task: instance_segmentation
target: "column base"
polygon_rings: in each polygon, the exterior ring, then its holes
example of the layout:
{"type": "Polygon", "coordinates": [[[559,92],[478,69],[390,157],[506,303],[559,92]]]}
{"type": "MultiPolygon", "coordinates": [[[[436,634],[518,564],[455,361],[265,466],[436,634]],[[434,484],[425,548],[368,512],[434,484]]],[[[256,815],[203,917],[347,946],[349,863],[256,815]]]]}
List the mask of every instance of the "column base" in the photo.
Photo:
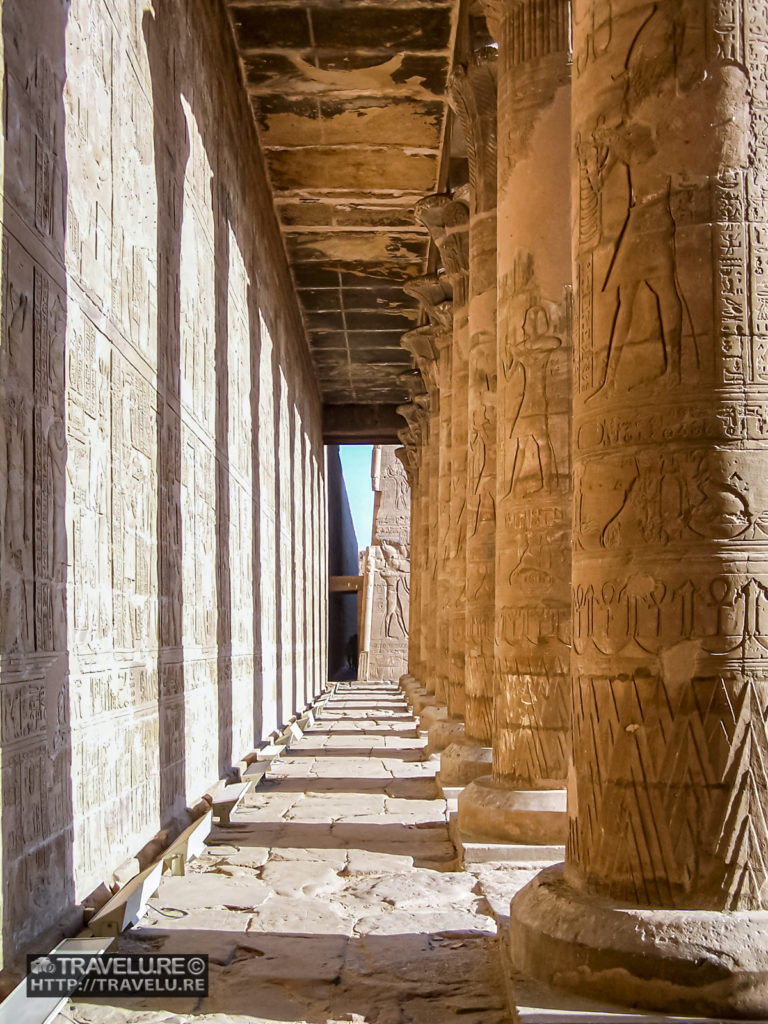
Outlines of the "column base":
{"type": "Polygon", "coordinates": [[[419,729],[423,731],[427,731],[438,722],[446,720],[448,716],[448,710],[446,704],[436,704],[425,707],[419,718],[419,729]]]}
{"type": "Polygon", "coordinates": [[[426,693],[426,687],[417,679],[413,677],[403,677],[400,681],[400,688],[408,701],[411,701],[414,695],[418,693],[426,693]]]}
{"type": "Polygon", "coordinates": [[[411,698],[412,707],[414,715],[418,715],[422,709],[428,707],[443,703],[436,695],[435,692],[430,692],[426,691],[416,691],[412,693],[411,698]]]}
{"type": "Polygon", "coordinates": [[[426,756],[439,753],[447,748],[450,744],[460,740],[464,737],[465,725],[464,720],[446,718],[438,721],[429,728],[427,745],[424,752],[426,756]]]}
{"type": "Polygon", "coordinates": [[[443,786],[458,787],[466,786],[479,776],[487,775],[492,765],[492,748],[488,746],[482,746],[465,737],[461,740],[455,741],[442,751],[440,763],[440,781],[443,786]]]}
{"type": "MultiPolygon", "coordinates": [[[[542,845],[563,845],[567,839],[568,824],[565,789],[549,790],[512,790],[494,781],[489,774],[476,778],[468,784],[458,799],[458,826],[462,835],[470,841],[477,841],[542,845]]],[[[442,776],[444,759],[441,763],[442,776]]]]}
{"type": "Polygon", "coordinates": [[[542,870],[511,902],[509,936],[511,961],[522,974],[556,988],[587,997],[674,1014],[694,1014],[705,1017],[760,1020],[768,1019],[768,912],[728,912],[659,910],[622,904],[575,889],[565,882],[562,864],[542,870]]]}

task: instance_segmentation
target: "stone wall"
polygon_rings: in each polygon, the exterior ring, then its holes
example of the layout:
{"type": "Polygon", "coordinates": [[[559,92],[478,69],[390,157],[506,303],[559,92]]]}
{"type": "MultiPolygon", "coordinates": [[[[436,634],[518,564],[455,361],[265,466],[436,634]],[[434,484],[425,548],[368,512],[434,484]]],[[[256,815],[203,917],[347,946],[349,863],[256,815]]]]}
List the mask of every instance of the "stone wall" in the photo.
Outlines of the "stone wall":
{"type": "Polygon", "coordinates": [[[55,921],[77,914],[77,903],[160,828],[184,816],[184,807],[321,687],[325,671],[325,501],[319,403],[251,116],[237,74],[228,25],[217,0],[6,0],[1,9],[5,68],[0,353],[0,753],[2,764],[3,959],[6,964],[55,921]]]}
{"type": "Polygon", "coordinates": [[[363,589],[364,593],[363,630],[358,676],[364,679],[398,679],[407,671],[408,651],[410,581],[410,519],[411,501],[410,488],[404,468],[396,454],[397,448],[393,445],[379,445],[374,447],[372,470],[372,484],[374,492],[373,544],[365,552],[363,589]]]}

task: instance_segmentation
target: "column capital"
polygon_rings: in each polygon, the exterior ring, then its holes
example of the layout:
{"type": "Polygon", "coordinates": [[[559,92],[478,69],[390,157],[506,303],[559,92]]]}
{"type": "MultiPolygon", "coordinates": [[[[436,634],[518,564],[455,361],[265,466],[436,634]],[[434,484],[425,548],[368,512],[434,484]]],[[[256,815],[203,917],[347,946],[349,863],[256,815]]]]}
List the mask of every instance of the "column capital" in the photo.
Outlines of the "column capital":
{"type": "Polygon", "coordinates": [[[427,275],[409,280],[403,285],[403,289],[407,295],[418,299],[433,326],[437,328],[447,326],[446,319],[452,317],[452,304],[453,290],[447,273],[427,275]]]}
{"type": "Polygon", "coordinates": [[[418,448],[426,441],[428,429],[429,411],[429,403],[428,396],[424,395],[408,403],[403,404],[397,407],[397,412],[406,420],[407,426],[398,432],[398,436],[405,446],[414,445],[418,448]]]}
{"type": "Polygon", "coordinates": [[[449,80],[448,95],[450,105],[459,117],[467,148],[470,176],[470,201],[472,212],[476,213],[494,209],[496,205],[497,159],[497,59],[498,53],[496,47],[486,47],[476,53],[465,63],[458,64],[449,80]]]}
{"type": "Polygon", "coordinates": [[[439,395],[439,375],[438,360],[439,354],[435,341],[436,329],[431,326],[424,326],[405,333],[401,339],[401,345],[413,356],[420,373],[431,403],[437,402],[439,395]]]}
{"type": "Polygon", "coordinates": [[[402,431],[397,434],[403,442],[403,446],[396,449],[394,453],[402,464],[410,487],[413,488],[417,477],[418,461],[417,446],[408,437],[407,441],[402,435],[407,435],[409,431],[402,431]]]}
{"type": "Polygon", "coordinates": [[[429,231],[439,252],[441,260],[453,289],[454,302],[458,308],[466,303],[469,262],[468,230],[469,218],[468,203],[456,195],[452,197],[445,192],[427,196],[417,202],[415,209],[415,215],[429,231]]]}

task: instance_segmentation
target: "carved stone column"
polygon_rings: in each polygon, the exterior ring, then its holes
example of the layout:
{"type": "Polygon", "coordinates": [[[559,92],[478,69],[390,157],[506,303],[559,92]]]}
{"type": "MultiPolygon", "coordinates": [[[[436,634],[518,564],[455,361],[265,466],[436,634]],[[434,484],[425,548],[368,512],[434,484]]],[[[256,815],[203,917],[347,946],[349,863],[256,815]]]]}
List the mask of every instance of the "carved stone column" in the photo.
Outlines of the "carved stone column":
{"type": "MultiPolygon", "coordinates": [[[[419,678],[418,651],[419,619],[419,597],[421,582],[421,562],[422,554],[419,528],[420,514],[420,494],[418,474],[418,443],[410,427],[397,433],[403,446],[395,451],[403,466],[411,492],[410,524],[411,570],[408,636],[408,661],[407,672],[400,680],[415,680],[419,678]]],[[[402,411],[402,406],[397,409],[402,411]]]]}
{"type": "Polygon", "coordinates": [[[565,788],[570,734],[570,582],[572,490],[570,456],[570,211],[569,144],[570,98],[568,3],[564,0],[507,0],[489,5],[499,40],[497,495],[496,576],[495,710],[492,775],[478,780],[461,795],[458,824],[463,833],[503,843],[564,843],[567,825],[565,788]]]}
{"type": "Polygon", "coordinates": [[[446,569],[445,538],[448,528],[445,504],[448,499],[450,483],[450,445],[445,444],[450,428],[451,392],[450,386],[451,304],[445,297],[447,291],[436,277],[429,276],[407,284],[409,294],[417,295],[424,305],[432,325],[416,329],[403,336],[402,343],[412,354],[421,372],[429,397],[428,457],[429,495],[429,558],[423,591],[422,614],[428,615],[432,627],[426,631],[426,644],[423,650],[426,692],[415,691],[411,696],[415,714],[430,705],[446,706],[447,645],[443,643],[448,634],[447,611],[438,612],[438,625],[435,629],[435,609],[446,569]]]}
{"type": "Polygon", "coordinates": [[[422,624],[421,607],[426,561],[426,549],[428,542],[428,532],[425,526],[428,506],[425,502],[426,473],[424,463],[424,438],[422,432],[423,407],[414,401],[398,407],[398,412],[406,419],[407,427],[397,433],[404,446],[394,452],[403,464],[411,491],[411,521],[410,528],[411,574],[409,613],[408,650],[408,674],[399,680],[403,688],[421,681],[424,676],[424,667],[421,657],[422,624]]]}
{"type": "Polygon", "coordinates": [[[574,444],[574,739],[569,781],[570,830],[565,868],[547,870],[513,900],[511,929],[517,962],[525,971],[587,993],[675,1013],[768,1018],[768,738],[765,725],[768,705],[768,285],[768,91],[765,5],[747,0],[660,2],[575,0],[572,171],[578,204],[573,229],[578,286],[574,444]]]}
{"type": "MultiPolygon", "coordinates": [[[[444,721],[439,714],[431,716],[439,718],[429,729],[429,753],[440,751],[464,731],[465,667],[466,629],[466,476],[468,436],[468,209],[463,199],[434,194],[417,203],[416,216],[427,226],[437,246],[453,296],[453,329],[450,349],[451,371],[451,401],[445,438],[450,451],[450,473],[446,502],[441,513],[446,525],[443,571],[439,593],[447,608],[446,663],[446,695],[449,720],[444,721]]],[[[421,724],[428,725],[428,717],[421,724]]]]}
{"type": "Polygon", "coordinates": [[[431,627],[432,588],[434,559],[432,547],[432,498],[435,488],[431,443],[429,435],[430,411],[430,399],[428,394],[418,394],[413,399],[414,412],[413,416],[414,428],[420,438],[419,457],[419,487],[420,491],[419,540],[422,551],[419,568],[420,574],[417,644],[417,662],[420,674],[416,677],[420,682],[428,678],[427,649],[431,627]]]}
{"type": "Polygon", "coordinates": [[[494,642],[494,570],[496,478],[496,132],[496,49],[488,49],[474,55],[468,62],[457,66],[450,81],[449,94],[460,121],[469,157],[469,311],[468,398],[468,441],[466,494],[466,603],[464,629],[466,648],[465,737],[444,750],[441,759],[440,777],[443,785],[460,786],[490,770],[493,714],[494,642]]]}

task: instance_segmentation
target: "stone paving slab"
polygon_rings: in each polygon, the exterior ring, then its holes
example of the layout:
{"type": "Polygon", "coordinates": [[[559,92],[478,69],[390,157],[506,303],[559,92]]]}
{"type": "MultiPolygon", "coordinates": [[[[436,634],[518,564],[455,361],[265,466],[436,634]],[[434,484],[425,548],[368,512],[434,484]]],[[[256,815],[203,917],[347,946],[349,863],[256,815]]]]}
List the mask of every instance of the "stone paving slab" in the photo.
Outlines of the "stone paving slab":
{"type": "Polygon", "coordinates": [[[198,1002],[121,1000],[115,1005],[76,1003],[55,1024],[75,1019],[82,1024],[333,1024],[509,1024],[495,918],[474,874],[456,871],[457,854],[447,832],[446,803],[435,784],[436,763],[422,761],[424,744],[393,683],[341,684],[319,713],[317,723],[272,766],[265,781],[245,798],[227,826],[214,826],[207,850],[180,879],[165,876],[141,926],[119,937],[118,951],[210,952],[210,996],[198,1002]]]}

